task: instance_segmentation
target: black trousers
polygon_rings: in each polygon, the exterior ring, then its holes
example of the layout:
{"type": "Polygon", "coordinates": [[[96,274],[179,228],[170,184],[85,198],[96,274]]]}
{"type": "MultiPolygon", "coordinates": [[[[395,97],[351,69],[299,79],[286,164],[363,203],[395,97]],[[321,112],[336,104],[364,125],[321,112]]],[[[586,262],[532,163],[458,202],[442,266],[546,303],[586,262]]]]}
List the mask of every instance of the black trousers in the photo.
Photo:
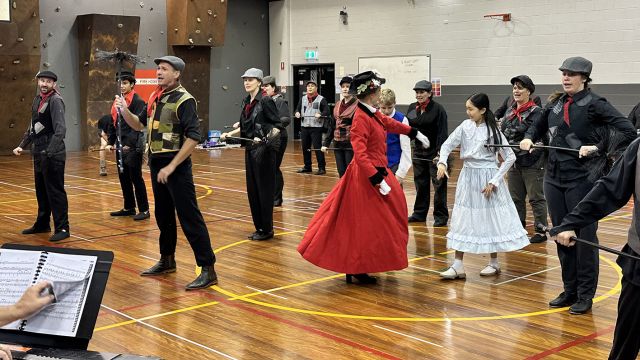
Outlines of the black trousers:
{"type": "Polygon", "coordinates": [[[323,127],[301,127],[301,136],[304,165],[305,169],[312,169],[311,154],[308,150],[312,148],[319,149],[315,151],[319,169],[325,169],[326,165],[324,154],[319,150],[322,145],[322,141],[323,127]]]}
{"type": "Polygon", "coordinates": [[[334,152],[336,163],[337,170],[339,174],[339,177],[342,177],[346,171],[347,167],[351,162],[354,155],[350,141],[334,141],[333,143],[336,149],[334,152]]]}
{"type": "MultiPolygon", "coordinates": [[[[124,199],[124,209],[136,209],[136,200],[137,202],[139,212],[144,212],[149,210],[149,207],[145,183],[142,174],[142,153],[134,151],[130,153],[124,154],[123,169],[122,173],[118,170],[118,174],[124,199]]],[[[120,156],[116,152],[116,159],[120,156]]]]}
{"type": "MultiPolygon", "coordinates": [[[[581,299],[590,299],[594,297],[598,281],[599,267],[598,249],[582,244],[570,247],[557,244],[558,254],[562,269],[562,278],[564,286],[564,292],[568,294],[575,294],[581,299]]],[[[564,217],[577,205],[592,188],[593,184],[585,178],[561,183],[557,180],[545,176],[544,185],[544,191],[548,206],[551,219],[554,225],[559,225],[564,217]]],[[[597,222],[576,231],[577,236],[583,239],[598,243],[597,233],[597,222]]]]}
{"type": "Polygon", "coordinates": [[[414,181],[417,193],[412,214],[421,219],[426,219],[427,214],[430,204],[430,188],[432,183],[434,188],[434,206],[433,215],[435,223],[447,222],[449,217],[446,200],[447,196],[447,181],[446,177],[440,180],[437,179],[437,166],[430,161],[418,160],[413,160],[414,176],[414,181]]]}
{"type": "Polygon", "coordinates": [[[245,150],[246,181],[247,187],[247,193],[252,217],[256,231],[267,233],[273,231],[273,197],[275,185],[275,165],[276,151],[269,147],[260,149],[261,144],[257,146],[249,145],[245,150]]]}
{"type": "Polygon", "coordinates": [[[640,348],[640,336],[638,333],[640,330],[640,287],[632,283],[623,276],[622,281],[622,288],[618,304],[618,315],[616,323],[612,348],[609,356],[609,360],[631,360],[636,359],[640,348]]]}
{"type": "Polygon", "coordinates": [[[275,167],[276,165],[275,180],[275,186],[274,201],[282,202],[283,198],[282,193],[284,185],[283,175],[280,167],[282,163],[285,151],[286,151],[288,140],[288,135],[286,129],[282,129],[280,133],[280,146],[276,154],[275,167]]]}
{"type": "Polygon", "coordinates": [[[193,251],[198,266],[212,266],[215,262],[215,256],[212,249],[209,234],[202,215],[198,207],[193,179],[191,159],[188,158],[178,165],[173,173],[169,176],[166,184],[162,184],[157,181],[158,172],[172,161],[172,157],[155,157],[151,154],[149,162],[152,186],[155,203],[155,217],[160,233],[159,245],[161,255],[167,256],[175,253],[177,241],[177,234],[176,213],[183,231],[193,251]]]}
{"type": "Polygon", "coordinates": [[[38,212],[34,227],[38,229],[45,229],[50,227],[50,219],[52,214],[56,233],[64,230],[69,231],[68,208],[68,201],[66,192],[64,188],[64,172],[65,168],[66,154],[54,155],[50,157],[43,153],[38,152],[34,152],[33,158],[34,162],[34,174],[36,195],[38,206],[38,212]]]}

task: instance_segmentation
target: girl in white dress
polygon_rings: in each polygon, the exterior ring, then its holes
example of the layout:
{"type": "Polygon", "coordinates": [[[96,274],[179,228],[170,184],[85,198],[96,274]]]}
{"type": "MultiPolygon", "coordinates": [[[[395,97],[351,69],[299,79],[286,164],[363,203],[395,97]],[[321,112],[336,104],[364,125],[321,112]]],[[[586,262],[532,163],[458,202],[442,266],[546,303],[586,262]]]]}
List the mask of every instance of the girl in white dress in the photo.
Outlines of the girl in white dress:
{"type": "Polygon", "coordinates": [[[484,147],[488,144],[509,144],[497,125],[495,118],[489,107],[489,97],[482,92],[471,96],[466,103],[466,111],[469,119],[460,124],[441,146],[437,176],[439,180],[447,175],[447,160],[452,150],[460,145],[460,157],[463,162],[463,167],[458,179],[453,210],[447,240],[447,247],[456,250],[454,263],[445,271],[440,273],[441,277],[447,279],[466,278],[462,260],[465,252],[478,253],[490,253],[490,262],[479,274],[483,276],[497,275],[500,271],[497,253],[520,249],[529,244],[527,233],[522,226],[515,207],[503,178],[517,158],[510,148],[484,147]],[[505,161],[498,167],[498,152],[505,161]]]}

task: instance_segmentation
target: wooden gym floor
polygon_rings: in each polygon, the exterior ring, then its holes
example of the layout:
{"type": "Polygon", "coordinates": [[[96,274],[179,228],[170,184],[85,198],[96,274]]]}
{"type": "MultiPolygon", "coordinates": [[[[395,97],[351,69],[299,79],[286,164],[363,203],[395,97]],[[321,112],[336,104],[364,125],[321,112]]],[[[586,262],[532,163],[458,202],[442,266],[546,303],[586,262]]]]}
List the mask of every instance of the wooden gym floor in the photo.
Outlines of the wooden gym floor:
{"type": "MultiPolygon", "coordinates": [[[[199,205],[207,223],[217,257],[218,285],[202,291],[186,292],[183,287],[195,277],[195,260],[182,232],[178,230],[177,273],[161,277],[141,277],[137,274],[155,263],[158,256],[158,231],[153,218],[143,221],[110,217],[108,212],[122,208],[122,196],[113,161],[107,177],[98,176],[98,153],[76,152],[67,154],[66,183],[70,207],[71,238],[61,242],[57,246],[114,251],[115,258],[97,324],[89,349],[154,355],[169,359],[582,359],[606,359],[611,345],[621,273],[609,253],[601,253],[600,280],[592,313],[581,316],[570,315],[566,309],[548,309],[547,302],[562,291],[559,264],[554,243],[531,244],[523,250],[499,255],[503,271],[495,278],[480,278],[479,271],[488,261],[488,256],[468,254],[465,258],[467,280],[442,281],[437,274],[454,255],[446,247],[446,228],[433,228],[431,215],[425,225],[411,225],[408,249],[410,266],[402,271],[379,274],[379,284],[372,286],[346,285],[343,275],[322,270],[303,260],[295,249],[315,211],[338,179],[332,154],[328,155],[327,176],[304,175],[294,172],[303,164],[299,143],[290,143],[282,167],[285,179],[285,206],[275,209],[276,238],[265,242],[251,242],[245,237],[254,231],[246,196],[243,150],[231,149],[210,151],[196,150],[193,157],[199,205]]],[[[37,213],[31,161],[29,154],[20,157],[0,156],[0,243],[49,245],[48,234],[20,235],[20,230],[31,225],[37,213]]],[[[599,232],[601,244],[619,248],[625,241],[631,213],[631,204],[601,222],[599,232]]],[[[412,181],[404,184],[409,210],[416,194],[412,181]]],[[[453,202],[458,170],[449,182],[449,208],[453,202]]],[[[153,199],[147,168],[144,173],[153,213],[153,199]]]]}

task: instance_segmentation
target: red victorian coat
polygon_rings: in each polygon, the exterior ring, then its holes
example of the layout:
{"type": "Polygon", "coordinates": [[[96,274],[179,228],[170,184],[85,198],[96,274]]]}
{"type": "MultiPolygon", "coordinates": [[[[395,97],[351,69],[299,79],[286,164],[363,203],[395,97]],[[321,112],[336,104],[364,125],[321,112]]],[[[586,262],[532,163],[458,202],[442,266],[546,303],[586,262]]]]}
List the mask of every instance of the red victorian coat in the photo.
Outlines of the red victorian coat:
{"type": "Polygon", "coordinates": [[[353,118],[350,137],[354,153],[353,161],[349,165],[344,175],[332,190],[312,219],[302,240],[298,247],[298,251],[306,260],[325,269],[346,274],[371,273],[405,269],[408,265],[407,253],[408,231],[408,214],[406,200],[403,191],[392,172],[387,169],[386,144],[387,132],[416,136],[416,131],[410,127],[384,115],[377,111],[373,114],[363,103],[359,103],[353,118]],[[382,195],[370,179],[377,174],[381,174],[391,190],[387,196],[382,195]]]}

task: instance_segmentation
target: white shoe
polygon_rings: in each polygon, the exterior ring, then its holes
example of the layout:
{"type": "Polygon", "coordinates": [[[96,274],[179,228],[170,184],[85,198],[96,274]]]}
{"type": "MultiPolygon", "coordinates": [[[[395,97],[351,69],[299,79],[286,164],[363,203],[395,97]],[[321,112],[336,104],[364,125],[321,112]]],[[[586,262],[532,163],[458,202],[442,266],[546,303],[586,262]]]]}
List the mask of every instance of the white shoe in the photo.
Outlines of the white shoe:
{"type": "Polygon", "coordinates": [[[487,276],[498,275],[501,271],[501,270],[499,266],[494,266],[490,264],[485,267],[485,268],[481,270],[480,275],[483,276],[487,276]]]}
{"type": "Polygon", "coordinates": [[[465,279],[466,275],[463,268],[459,273],[454,267],[450,266],[448,269],[440,273],[441,278],[446,279],[465,279]]]}

